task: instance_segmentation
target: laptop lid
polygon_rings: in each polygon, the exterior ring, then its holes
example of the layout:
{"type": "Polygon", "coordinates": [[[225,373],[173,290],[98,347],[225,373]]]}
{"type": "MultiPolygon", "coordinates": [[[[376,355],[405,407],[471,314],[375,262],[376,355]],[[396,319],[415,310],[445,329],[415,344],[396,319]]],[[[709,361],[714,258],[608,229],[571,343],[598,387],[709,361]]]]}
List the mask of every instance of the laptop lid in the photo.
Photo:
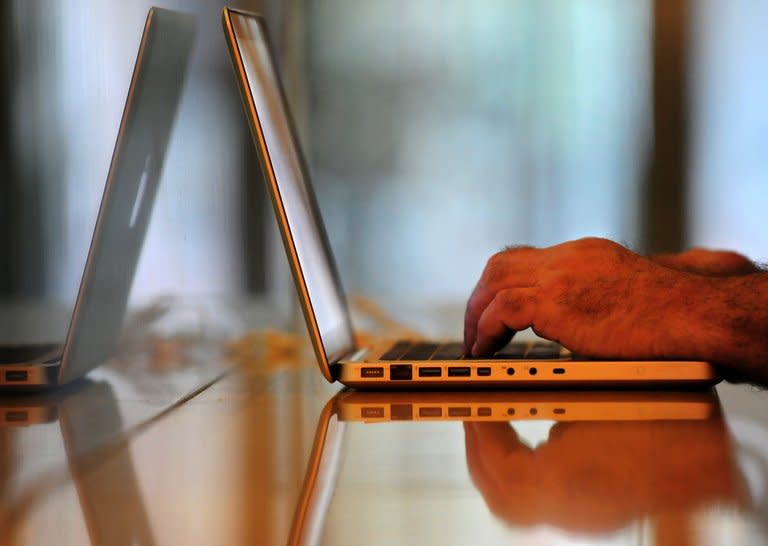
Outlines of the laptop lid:
{"type": "Polygon", "coordinates": [[[224,8],[223,24],[231,56],[262,168],[273,203],[315,352],[323,374],[330,381],[334,380],[329,366],[355,350],[355,342],[346,300],[311,183],[308,169],[302,155],[269,45],[269,40],[264,22],[259,16],[224,8]]]}
{"type": "Polygon", "coordinates": [[[64,346],[58,378],[59,382],[66,382],[81,376],[108,359],[119,334],[131,286],[161,175],[167,146],[182,90],[189,58],[195,35],[195,22],[193,16],[159,8],[151,8],[148,14],[94,231],[70,325],[64,346]]]}

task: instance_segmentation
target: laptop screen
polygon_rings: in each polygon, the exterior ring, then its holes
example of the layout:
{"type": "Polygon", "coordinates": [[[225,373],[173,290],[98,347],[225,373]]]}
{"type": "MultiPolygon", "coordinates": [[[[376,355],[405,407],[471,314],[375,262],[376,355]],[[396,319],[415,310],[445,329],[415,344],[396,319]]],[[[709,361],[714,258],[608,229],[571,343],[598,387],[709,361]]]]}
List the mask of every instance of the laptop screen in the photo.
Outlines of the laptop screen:
{"type": "Polygon", "coordinates": [[[312,188],[293,134],[286,105],[283,99],[276,71],[272,63],[265,30],[258,18],[230,11],[232,26],[258,120],[267,154],[264,160],[271,169],[287,223],[287,238],[294,247],[300,271],[296,271],[298,284],[304,283],[309,301],[304,303],[313,316],[307,317],[315,322],[328,363],[337,360],[355,347],[346,304],[312,188]]]}

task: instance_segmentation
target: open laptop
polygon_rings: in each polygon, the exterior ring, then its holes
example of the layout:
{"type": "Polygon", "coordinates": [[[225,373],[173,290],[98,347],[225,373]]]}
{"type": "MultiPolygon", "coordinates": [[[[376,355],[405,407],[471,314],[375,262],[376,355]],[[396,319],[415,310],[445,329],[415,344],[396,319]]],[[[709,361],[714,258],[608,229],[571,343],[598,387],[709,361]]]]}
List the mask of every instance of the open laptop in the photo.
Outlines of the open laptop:
{"type": "MultiPolygon", "coordinates": [[[[623,513],[626,519],[646,525],[665,515],[665,503],[674,502],[676,516],[684,522],[701,515],[695,510],[708,501],[719,508],[738,504],[735,466],[718,398],[713,388],[688,391],[562,391],[436,392],[394,391],[368,392],[342,390],[327,402],[320,415],[287,543],[291,545],[313,545],[348,536],[343,525],[329,529],[326,523],[334,503],[343,503],[337,490],[342,470],[356,476],[367,463],[375,474],[378,461],[345,450],[345,438],[360,427],[394,425],[426,431],[432,422],[464,424],[468,471],[493,512],[521,525],[519,532],[538,521],[566,529],[571,518],[561,516],[578,510],[564,499],[574,499],[584,513],[576,530],[592,527],[593,534],[600,526],[602,510],[588,510],[583,507],[612,505],[608,512],[623,513]],[[510,449],[511,425],[518,431],[530,422],[556,423],[541,451],[524,449],[533,468],[519,468],[523,459],[504,455],[510,449]],[[520,491],[521,502],[505,509],[492,502],[493,491],[513,488],[533,472],[536,481],[537,499],[531,498],[530,492],[520,491]],[[721,476],[713,479],[707,475],[713,469],[690,464],[689,445],[698,445],[698,460],[708,460],[721,476]],[[588,458],[590,450],[599,451],[610,445],[619,446],[599,464],[588,458]],[[559,477],[571,477],[566,481],[578,489],[578,495],[564,495],[556,483],[559,477]],[[701,484],[687,488],[668,486],[671,477],[676,483],[701,484]],[[574,443],[579,444],[587,453],[567,449],[574,443]],[[587,480],[577,474],[586,468],[592,473],[587,480]],[[671,490],[684,492],[669,502],[671,490]],[[616,477],[634,472],[634,477],[623,480],[616,477]],[[484,479],[476,474],[484,470],[490,474],[484,479]],[[660,457],[648,457],[649,449],[660,457]],[[570,465],[569,458],[582,462],[570,465]],[[499,440],[490,446],[488,440],[499,440]]],[[[420,444],[405,457],[410,463],[383,469],[393,479],[407,475],[410,482],[421,483],[414,472],[424,467],[422,458],[435,455],[420,444]]],[[[374,496],[364,499],[363,520],[354,530],[359,533],[362,525],[374,529],[381,522],[380,507],[392,502],[391,498],[382,501],[374,496]]],[[[458,518],[455,529],[465,532],[483,525],[484,518],[458,518]]],[[[429,495],[416,495],[422,502],[417,513],[426,518],[435,507],[429,495]]],[[[455,474],[451,480],[452,495],[458,504],[467,499],[467,490],[458,490],[455,474]]],[[[418,442],[419,434],[400,434],[396,437],[418,442]]],[[[676,540],[663,540],[663,544],[681,544],[678,534],[676,540]]],[[[345,496],[353,495],[347,482],[345,496]]]]}
{"type": "Polygon", "coordinates": [[[164,9],[151,8],[148,14],[95,227],[77,297],[65,340],[54,344],[0,346],[0,389],[23,389],[53,386],[76,379],[108,359],[120,330],[133,278],[161,175],[165,154],[181,93],[195,33],[195,22],[192,16],[164,9]]]}
{"type": "Polygon", "coordinates": [[[705,362],[679,361],[596,361],[575,357],[558,345],[550,343],[513,344],[489,359],[464,358],[462,343],[413,343],[407,340],[393,345],[361,347],[356,345],[346,300],[312,187],[275,66],[264,21],[257,15],[226,8],[223,13],[224,29],[244,105],[274,208],[317,359],[326,379],[357,388],[495,387],[610,386],[688,385],[713,383],[719,380],[712,365],[705,362]]]}

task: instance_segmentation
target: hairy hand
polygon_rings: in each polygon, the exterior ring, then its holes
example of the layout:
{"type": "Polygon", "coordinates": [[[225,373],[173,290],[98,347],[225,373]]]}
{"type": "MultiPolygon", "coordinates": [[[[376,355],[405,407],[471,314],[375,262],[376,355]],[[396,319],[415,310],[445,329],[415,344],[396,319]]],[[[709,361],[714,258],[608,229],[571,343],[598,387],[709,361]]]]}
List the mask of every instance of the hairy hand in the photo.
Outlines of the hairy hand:
{"type": "Polygon", "coordinates": [[[712,250],[701,248],[694,248],[681,253],[660,254],[649,257],[655,262],[664,266],[701,275],[716,276],[736,276],[756,273],[762,270],[744,256],[735,252],[719,250],[712,250]]]}
{"type": "Polygon", "coordinates": [[[493,256],[489,261],[468,303],[465,316],[465,351],[475,356],[492,354],[507,344],[515,332],[530,327],[540,336],[559,342],[575,353],[600,358],[668,358],[681,356],[679,351],[692,349],[686,339],[686,312],[695,300],[700,284],[708,279],[662,266],[606,239],[586,238],[542,249],[525,247],[508,249],[493,256]],[[675,333],[660,336],[659,331],[675,333]]]}

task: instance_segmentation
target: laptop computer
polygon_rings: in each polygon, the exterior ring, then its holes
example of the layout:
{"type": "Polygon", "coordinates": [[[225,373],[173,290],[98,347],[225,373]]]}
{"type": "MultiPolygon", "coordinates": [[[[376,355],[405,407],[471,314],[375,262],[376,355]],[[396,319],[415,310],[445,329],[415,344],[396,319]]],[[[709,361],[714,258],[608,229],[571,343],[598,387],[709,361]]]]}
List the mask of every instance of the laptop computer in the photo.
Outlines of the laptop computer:
{"type": "MultiPolygon", "coordinates": [[[[345,450],[345,439],[353,433],[372,434],[358,427],[400,426],[402,446],[410,448],[407,438],[418,444],[408,451],[408,464],[385,464],[383,471],[392,480],[406,475],[409,483],[431,483],[434,472],[420,482],[415,472],[426,469],[423,459],[436,454],[417,441],[433,424],[453,423],[464,426],[466,457],[469,476],[493,513],[523,527],[545,522],[570,531],[613,532],[614,519],[606,520],[600,506],[611,506],[610,514],[622,514],[622,526],[632,521],[647,522],[665,515],[665,502],[670,502],[670,479],[676,483],[675,512],[683,519],[696,518],[703,503],[738,506],[735,463],[717,395],[712,388],[689,391],[528,391],[442,392],[390,391],[370,392],[341,390],[326,403],[320,415],[288,539],[290,545],[322,544],[332,537],[346,537],[349,530],[343,524],[329,531],[326,521],[330,513],[340,514],[330,505],[345,502],[336,490],[342,470],[354,477],[347,479],[345,497],[366,487],[357,482],[369,465],[375,475],[382,461],[345,450]],[[512,452],[518,432],[535,423],[555,423],[541,449],[522,447],[521,452],[512,452]],[[505,507],[495,494],[504,489],[521,502],[505,507]],[[611,445],[618,446],[599,464],[589,457],[611,445]],[[695,458],[708,461],[707,467],[691,464],[690,444],[699,446],[695,458]],[[536,484],[535,500],[530,493],[531,476],[536,484]],[[522,486],[519,496],[511,494],[518,485],[522,486]],[[591,471],[587,480],[577,472],[591,471]],[[569,483],[576,491],[566,495],[569,483]],[[720,475],[711,477],[713,467],[720,475]],[[649,451],[660,457],[648,457],[649,451]]],[[[373,495],[365,498],[354,533],[380,525],[382,506],[392,502],[392,498],[378,499],[373,495]]],[[[451,465],[451,500],[463,507],[471,487],[458,487],[459,475],[451,465]]],[[[459,518],[453,528],[458,532],[481,531],[484,518],[459,518]]],[[[418,513],[429,522],[434,499],[424,491],[418,513]]],[[[437,468],[457,450],[438,449],[437,468]]],[[[373,480],[381,488],[380,478],[373,480]]],[[[396,516],[390,524],[399,524],[396,516]]]]}
{"type": "Polygon", "coordinates": [[[413,343],[407,340],[399,343],[361,347],[356,344],[346,300],[311,183],[309,172],[302,155],[272,55],[265,22],[257,15],[226,8],[223,13],[224,30],[244,106],[273,205],[311,339],[320,368],[326,379],[357,388],[516,387],[693,385],[714,383],[718,380],[713,366],[706,362],[688,361],[597,361],[575,356],[554,343],[512,344],[489,359],[464,357],[461,343],[413,343]]]}
{"type": "Polygon", "coordinates": [[[72,381],[105,361],[110,355],[120,330],[131,286],[161,175],[167,146],[182,91],[188,62],[195,35],[195,22],[192,16],[164,9],[151,8],[148,13],[107,179],[71,320],[63,343],[0,346],[0,389],[23,389],[48,387],[72,381]]]}
{"type": "MultiPolygon", "coordinates": [[[[119,545],[137,545],[146,546],[155,544],[129,449],[111,449],[124,443],[124,426],[113,390],[107,382],[86,380],[47,394],[16,394],[0,398],[0,436],[6,438],[2,445],[31,445],[24,429],[58,422],[58,431],[41,432],[49,445],[63,445],[70,476],[78,496],[90,544],[94,546],[119,545]]],[[[50,495],[52,490],[62,485],[59,475],[60,469],[47,466],[49,455],[43,468],[32,467],[31,475],[38,477],[29,484],[21,483],[9,489],[0,523],[3,538],[8,541],[26,527],[42,532],[34,523],[36,503],[43,503],[50,495]]],[[[10,452],[3,452],[0,457],[10,457],[10,452]]],[[[34,445],[41,447],[39,435],[34,445]]]]}

